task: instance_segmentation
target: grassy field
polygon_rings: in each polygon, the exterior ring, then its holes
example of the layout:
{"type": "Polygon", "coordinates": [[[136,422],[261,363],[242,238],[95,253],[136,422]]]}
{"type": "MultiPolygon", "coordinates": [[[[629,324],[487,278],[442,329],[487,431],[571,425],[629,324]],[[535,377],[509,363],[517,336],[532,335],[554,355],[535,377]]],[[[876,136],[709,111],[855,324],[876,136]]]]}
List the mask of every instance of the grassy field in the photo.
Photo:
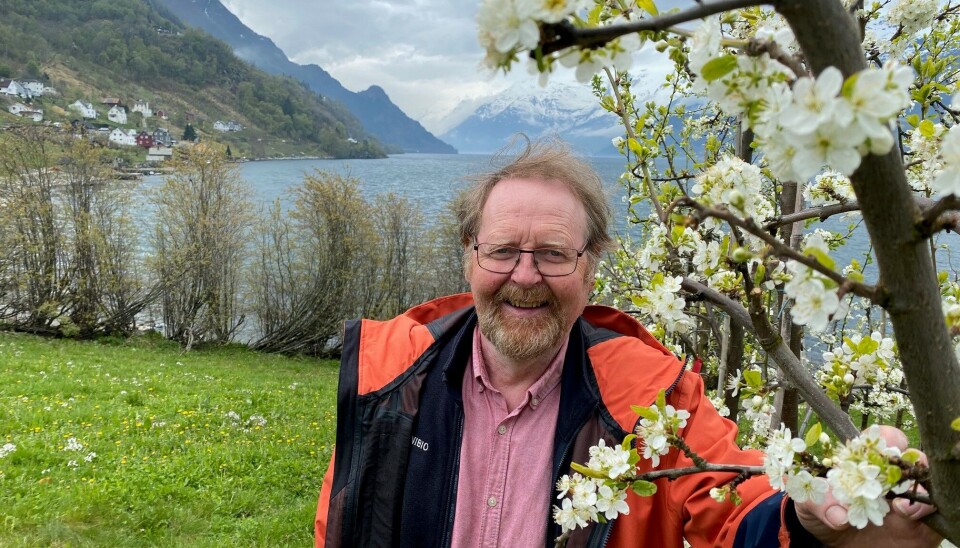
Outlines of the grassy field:
{"type": "Polygon", "coordinates": [[[0,332],[0,546],[306,546],[312,544],[312,522],[323,472],[329,459],[335,431],[336,363],[259,354],[235,347],[181,353],[177,346],[155,338],[90,343],[46,339],[0,332]]]}

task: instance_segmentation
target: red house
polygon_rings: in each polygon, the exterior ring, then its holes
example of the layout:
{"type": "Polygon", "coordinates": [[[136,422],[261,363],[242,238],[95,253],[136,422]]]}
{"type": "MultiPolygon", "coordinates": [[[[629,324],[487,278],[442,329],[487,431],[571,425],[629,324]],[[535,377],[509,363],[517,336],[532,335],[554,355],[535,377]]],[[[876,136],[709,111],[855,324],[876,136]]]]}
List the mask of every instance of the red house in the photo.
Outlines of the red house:
{"type": "Polygon", "coordinates": [[[140,147],[149,149],[155,145],[155,141],[153,136],[145,131],[141,131],[135,138],[136,144],[140,147]]]}

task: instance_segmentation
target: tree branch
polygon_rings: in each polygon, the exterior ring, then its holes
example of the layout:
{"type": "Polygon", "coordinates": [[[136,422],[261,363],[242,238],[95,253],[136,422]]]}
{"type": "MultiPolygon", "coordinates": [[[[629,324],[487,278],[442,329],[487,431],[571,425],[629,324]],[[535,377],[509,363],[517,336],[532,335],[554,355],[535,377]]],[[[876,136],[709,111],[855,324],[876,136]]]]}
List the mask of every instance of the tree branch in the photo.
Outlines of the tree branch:
{"type": "Polygon", "coordinates": [[[753,466],[729,464],[719,464],[705,463],[701,466],[696,466],[681,468],[660,470],[656,470],[635,476],[637,480],[654,481],[662,478],[666,478],[671,481],[687,475],[698,473],[713,472],[729,472],[748,476],[763,475],[765,472],[763,466],[753,466]]]}
{"type": "Polygon", "coordinates": [[[808,72],[796,55],[792,55],[785,51],[775,42],[767,40],[758,40],[755,38],[751,38],[745,50],[746,54],[752,56],[759,56],[766,53],[773,59],[788,67],[795,75],[798,78],[808,75],[808,72]]]}
{"type": "Polygon", "coordinates": [[[596,28],[576,28],[566,21],[556,24],[544,25],[543,35],[551,38],[542,43],[542,54],[547,55],[574,46],[585,48],[598,48],[621,36],[644,31],[662,31],[672,26],[731,10],[761,5],[769,3],[755,0],[721,0],[716,2],[701,3],[695,7],[679,13],[665,15],[623,24],[596,28]]]}
{"type": "Polygon", "coordinates": [[[918,236],[922,239],[927,239],[942,230],[952,230],[957,232],[960,225],[960,214],[954,211],[960,211],[960,198],[954,195],[949,195],[931,204],[925,211],[922,218],[917,224],[918,236]],[[954,213],[947,214],[949,211],[954,213]]]}
{"type": "Polygon", "coordinates": [[[731,213],[724,208],[710,208],[688,197],[680,197],[674,201],[668,209],[667,214],[678,206],[687,206],[695,210],[699,216],[722,219],[731,225],[742,229],[763,241],[772,248],[775,254],[798,262],[822,274],[839,285],[842,291],[849,292],[868,299],[873,303],[883,305],[885,296],[882,287],[868,285],[847,278],[822,264],[815,259],[799,252],[785,244],[760,227],[751,219],[743,219],[731,213]]]}
{"type": "Polygon", "coordinates": [[[846,201],[848,202],[834,204],[813,208],[804,209],[788,215],[783,215],[766,222],[761,228],[766,232],[771,232],[776,228],[783,226],[810,219],[817,218],[823,221],[834,215],[854,211],[859,211],[860,207],[859,203],[855,201],[846,201]]]}

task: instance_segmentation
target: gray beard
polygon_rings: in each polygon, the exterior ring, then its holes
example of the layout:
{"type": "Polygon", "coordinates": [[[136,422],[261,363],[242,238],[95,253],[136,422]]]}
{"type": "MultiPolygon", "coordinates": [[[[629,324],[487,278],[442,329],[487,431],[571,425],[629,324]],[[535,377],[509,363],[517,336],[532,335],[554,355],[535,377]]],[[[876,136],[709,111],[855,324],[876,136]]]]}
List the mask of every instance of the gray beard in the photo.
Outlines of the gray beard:
{"type": "Polygon", "coordinates": [[[565,334],[564,317],[562,307],[550,290],[543,285],[526,291],[506,284],[488,301],[476,305],[480,331],[503,356],[516,361],[525,361],[545,354],[559,347],[565,334]],[[502,318],[500,304],[507,301],[546,302],[549,309],[548,317],[532,318],[502,318]]]}

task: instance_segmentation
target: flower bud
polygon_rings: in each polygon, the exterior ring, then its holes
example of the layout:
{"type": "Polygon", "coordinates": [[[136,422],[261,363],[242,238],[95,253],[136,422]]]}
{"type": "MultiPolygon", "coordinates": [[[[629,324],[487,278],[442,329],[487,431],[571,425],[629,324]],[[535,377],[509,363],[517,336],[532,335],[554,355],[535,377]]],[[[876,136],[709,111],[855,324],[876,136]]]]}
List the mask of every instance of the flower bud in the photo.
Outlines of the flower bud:
{"type": "Polygon", "coordinates": [[[855,381],[855,377],[850,373],[846,373],[843,378],[844,383],[848,385],[852,385],[855,381]]]}
{"type": "Polygon", "coordinates": [[[748,261],[754,257],[753,253],[747,248],[742,246],[735,249],[732,254],[731,258],[734,262],[741,263],[748,261]]]}
{"type": "Polygon", "coordinates": [[[763,402],[763,398],[759,395],[755,395],[752,399],[752,401],[753,407],[757,407],[761,406],[763,402]]]}
{"type": "Polygon", "coordinates": [[[732,189],[728,195],[728,199],[731,205],[737,209],[743,211],[745,203],[745,198],[743,194],[737,189],[732,189]]]}

